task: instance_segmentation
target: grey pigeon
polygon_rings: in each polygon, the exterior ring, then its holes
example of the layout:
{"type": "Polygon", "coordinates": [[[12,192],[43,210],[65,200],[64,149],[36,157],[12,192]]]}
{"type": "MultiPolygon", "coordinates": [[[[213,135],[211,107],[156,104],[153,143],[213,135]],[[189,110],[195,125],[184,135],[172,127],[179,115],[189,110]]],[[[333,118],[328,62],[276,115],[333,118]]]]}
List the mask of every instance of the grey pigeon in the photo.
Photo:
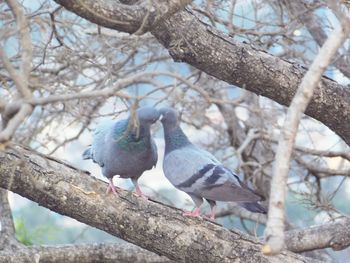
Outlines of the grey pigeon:
{"type": "Polygon", "coordinates": [[[116,191],[113,182],[113,176],[118,175],[122,178],[130,178],[135,186],[136,192],[139,196],[145,197],[138,185],[137,181],[144,171],[152,169],[156,165],[158,157],[156,144],[151,136],[150,127],[154,123],[159,119],[160,114],[154,107],[143,107],[136,110],[136,118],[129,117],[129,118],[117,121],[111,121],[100,124],[95,130],[93,137],[93,143],[83,154],[83,159],[91,159],[101,167],[103,175],[108,178],[109,182],[107,189],[107,193],[111,191],[116,194],[116,191]]]}
{"type": "Polygon", "coordinates": [[[161,120],[164,129],[165,147],[165,154],[163,164],[164,173],[168,180],[178,189],[187,193],[195,203],[196,207],[192,212],[185,212],[184,215],[189,216],[196,217],[200,216],[200,207],[203,203],[203,199],[207,200],[211,207],[211,212],[210,219],[215,220],[215,213],[216,201],[236,202],[249,211],[261,213],[266,213],[266,210],[259,203],[263,198],[252,190],[231,171],[220,163],[213,155],[208,152],[197,147],[191,143],[180,127],[176,111],[171,108],[163,108],[159,110],[161,114],[161,120]]]}

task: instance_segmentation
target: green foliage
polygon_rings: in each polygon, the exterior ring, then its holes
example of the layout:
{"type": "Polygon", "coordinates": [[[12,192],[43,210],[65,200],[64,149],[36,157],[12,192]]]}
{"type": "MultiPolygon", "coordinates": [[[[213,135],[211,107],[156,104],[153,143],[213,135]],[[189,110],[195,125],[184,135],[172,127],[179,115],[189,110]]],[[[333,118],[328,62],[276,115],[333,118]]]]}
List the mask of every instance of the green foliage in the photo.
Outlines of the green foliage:
{"type": "Polygon", "coordinates": [[[28,245],[33,245],[32,238],[30,233],[26,227],[23,219],[16,219],[15,221],[16,237],[18,241],[25,245],[30,246],[28,245]]]}
{"type": "Polygon", "coordinates": [[[15,221],[16,236],[18,241],[27,246],[35,244],[43,244],[45,239],[53,239],[57,230],[51,225],[44,225],[38,226],[31,230],[26,226],[25,221],[23,218],[16,218],[15,221]]]}

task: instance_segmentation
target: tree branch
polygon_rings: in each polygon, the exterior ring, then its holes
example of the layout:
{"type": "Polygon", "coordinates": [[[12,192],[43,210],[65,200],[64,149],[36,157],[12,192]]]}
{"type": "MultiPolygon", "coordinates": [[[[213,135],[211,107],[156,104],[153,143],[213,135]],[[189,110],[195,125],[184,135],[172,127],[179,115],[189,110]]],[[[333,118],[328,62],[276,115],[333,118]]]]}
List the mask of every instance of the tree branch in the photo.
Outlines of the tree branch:
{"type": "Polygon", "coordinates": [[[350,221],[349,219],[338,222],[328,223],[323,225],[311,227],[306,229],[299,229],[287,231],[285,236],[286,240],[287,249],[298,253],[317,249],[330,248],[334,250],[341,250],[346,248],[350,246],[350,229],[349,227],[350,221]]]}
{"type": "MultiPolygon", "coordinates": [[[[294,227],[290,225],[287,226],[288,231],[285,232],[286,246],[288,250],[298,253],[319,249],[330,248],[334,250],[342,250],[350,246],[350,227],[349,229],[350,220],[346,219],[338,222],[338,221],[310,227],[303,229],[290,229],[294,227]]],[[[231,215],[235,215],[241,218],[257,222],[261,224],[267,224],[266,216],[260,214],[252,213],[236,205],[230,205],[226,208],[221,209],[216,213],[216,217],[223,217],[231,215]]]]}
{"type": "Polygon", "coordinates": [[[25,119],[27,117],[31,114],[33,110],[32,106],[26,103],[23,103],[20,108],[15,114],[8,122],[5,128],[1,131],[0,132],[0,148],[1,150],[1,145],[5,143],[11,139],[14,133],[19,126],[25,119]]]}
{"type": "MultiPolygon", "coordinates": [[[[199,20],[191,11],[180,11],[151,28],[151,32],[168,51],[175,61],[185,62],[217,78],[271,99],[283,105],[289,105],[306,70],[298,65],[280,59],[246,44],[236,42],[231,38],[199,20]]],[[[305,112],[310,116],[322,122],[335,132],[346,142],[350,145],[350,128],[348,124],[350,120],[350,90],[346,87],[338,84],[329,78],[323,77],[320,87],[315,93],[305,112]]],[[[94,13],[81,11],[80,0],[62,1],[56,0],[57,3],[61,4],[71,11],[90,21],[106,27],[122,31],[129,32],[127,29],[117,26],[112,22],[113,18],[118,17],[119,7],[115,7],[114,12],[103,12],[105,20],[101,21],[99,16],[94,13]]],[[[84,1],[84,6],[94,10],[98,10],[107,4],[103,1],[84,1]]]]}
{"type": "Polygon", "coordinates": [[[151,1],[141,1],[138,3],[131,5],[121,4],[116,1],[107,0],[98,2],[91,0],[87,0],[83,1],[79,0],[75,1],[65,0],[55,0],[55,2],[76,13],[82,17],[90,17],[92,22],[107,27],[115,29],[122,32],[142,34],[149,31],[156,24],[182,9],[188,4],[192,2],[192,0],[173,0],[151,1]]]}
{"type": "Polygon", "coordinates": [[[266,241],[262,251],[266,254],[276,254],[281,252],[285,245],[284,241],[285,201],[287,186],[287,181],[290,163],[290,159],[292,152],[300,120],[313,94],[313,91],[319,83],[323,73],[331,61],[333,56],[339,47],[343,44],[350,32],[350,19],[342,20],[340,28],[334,30],[320,50],[307,73],[306,73],[288,110],[280,137],[276,154],[276,158],[273,170],[273,176],[271,182],[271,188],[267,226],[265,231],[266,241]]]}
{"type": "MultiPolygon", "coordinates": [[[[14,68],[1,46],[0,47],[0,57],[11,78],[14,82],[19,93],[24,99],[30,99],[32,96],[30,89],[28,88],[29,76],[31,70],[32,50],[32,46],[28,22],[21,7],[16,0],[7,0],[7,3],[11,10],[16,20],[21,48],[21,63],[19,71],[14,68]]],[[[16,130],[23,121],[32,113],[33,109],[31,105],[24,103],[21,106],[12,104],[7,109],[7,105],[3,105],[4,112],[2,114],[2,130],[0,132],[0,148],[2,148],[4,143],[10,140],[16,130]]]]}
{"type": "Polygon", "coordinates": [[[1,224],[1,230],[2,234],[9,235],[13,237],[15,236],[15,229],[12,218],[12,215],[8,200],[8,194],[7,190],[1,189],[0,190],[0,204],[1,224]]]}
{"type": "MultiPolygon", "coordinates": [[[[14,70],[9,72],[11,76],[14,80],[18,79],[18,81],[15,81],[17,88],[23,97],[28,99],[32,96],[31,92],[28,88],[29,73],[31,69],[32,55],[32,46],[28,22],[25,16],[21,7],[16,0],[7,0],[7,3],[11,9],[16,19],[17,27],[19,32],[19,36],[21,47],[21,64],[19,73],[14,70]]],[[[8,70],[12,68],[12,66],[7,67],[8,70]]],[[[4,59],[4,64],[6,64],[6,59],[4,59]]],[[[4,58],[7,57],[3,54],[4,58]]]]}
{"type": "Polygon", "coordinates": [[[229,230],[207,221],[182,217],[182,211],[136,197],[130,193],[120,190],[119,197],[105,195],[106,184],[80,170],[75,169],[57,160],[16,146],[15,150],[0,152],[0,187],[9,189],[37,203],[61,214],[71,217],[154,252],[160,254],[177,261],[196,262],[231,262],[237,260],[248,262],[315,262],[314,260],[306,258],[287,252],[271,257],[267,257],[261,254],[260,249],[261,244],[256,239],[236,230],[229,230]]]}
{"type": "Polygon", "coordinates": [[[11,209],[8,200],[8,191],[4,189],[0,189],[0,213],[1,217],[0,220],[1,224],[1,228],[0,235],[1,233],[0,246],[0,251],[3,250],[7,250],[5,249],[12,251],[19,249],[22,245],[18,242],[15,236],[15,229],[13,221],[11,209]]]}
{"type": "Polygon", "coordinates": [[[135,246],[127,244],[91,244],[85,245],[49,246],[42,246],[24,247],[26,248],[16,250],[16,253],[6,251],[4,252],[0,252],[0,262],[14,263],[21,262],[37,262],[54,263],[58,262],[71,263],[79,262],[80,263],[110,263],[114,262],[129,263],[159,263],[174,262],[166,258],[159,256],[153,253],[135,246]]]}

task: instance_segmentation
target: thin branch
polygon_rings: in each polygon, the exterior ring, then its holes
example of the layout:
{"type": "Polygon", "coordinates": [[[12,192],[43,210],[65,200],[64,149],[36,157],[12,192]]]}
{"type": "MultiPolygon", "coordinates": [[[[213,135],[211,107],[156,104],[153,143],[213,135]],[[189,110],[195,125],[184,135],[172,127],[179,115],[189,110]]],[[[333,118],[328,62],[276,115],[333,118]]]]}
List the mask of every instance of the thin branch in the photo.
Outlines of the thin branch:
{"type": "Polygon", "coordinates": [[[30,104],[24,103],[21,107],[19,111],[15,114],[15,116],[9,120],[7,124],[5,129],[3,129],[0,133],[0,146],[5,143],[9,141],[12,137],[17,128],[21,125],[24,120],[32,113],[33,109],[33,108],[30,104]]]}
{"type": "Polygon", "coordinates": [[[312,164],[312,161],[311,163],[307,162],[301,157],[296,156],[296,161],[318,177],[323,178],[331,176],[346,176],[350,177],[350,169],[343,170],[337,169],[333,169],[325,167],[321,167],[317,165],[312,164]]]}
{"type": "Polygon", "coordinates": [[[266,243],[262,249],[263,253],[268,255],[280,253],[285,247],[284,239],[285,201],[287,180],[290,163],[289,163],[299,123],[302,116],[313,94],[313,91],[319,83],[324,71],[331,61],[333,56],[339,47],[343,44],[350,32],[350,20],[348,19],[341,21],[341,25],[338,29],[334,30],[322,47],[303,79],[297,92],[291,103],[282,129],[276,154],[276,159],[273,170],[273,176],[271,182],[271,191],[267,226],[265,231],[266,243]]]}
{"type": "MultiPolygon", "coordinates": [[[[11,9],[16,19],[17,27],[18,28],[21,47],[21,60],[20,73],[14,74],[14,72],[9,72],[11,76],[20,79],[20,83],[16,82],[16,86],[19,90],[22,96],[27,99],[32,96],[31,92],[28,88],[28,84],[29,76],[31,70],[32,52],[32,45],[29,28],[28,22],[25,16],[21,7],[16,0],[7,0],[7,3],[11,9]]],[[[5,64],[6,60],[3,60],[5,64]]],[[[4,54],[1,55],[4,57],[4,54]]]]}
{"type": "Polygon", "coordinates": [[[0,59],[2,60],[4,67],[8,72],[11,78],[19,92],[24,96],[26,93],[27,95],[27,91],[24,81],[23,83],[23,78],[19,73],[12,65],[9,59],[6,54],[5,55],[4,49],[1,45],[0,48],[0,59]]]}
{"type": "MultiPolygon", "coordinates": [[[[336,157],[340,157],[346,160],[350,161],[350,152],[348,151],[341,151],[323,150],[313,149],[305,147],[298,145],[294,145],[293,148],[294,151],[301,152],[310,155],[315,155],[321,157],[330,157],[328,158],[336,157]]],[[[278,143],[278,140],[269,135],[265,134],[260,134],[260,138],[274,143],[278,143]]]]}
{"type": "MultiPolygon", "coordinates": [[[[167,49],[174,60],[187,63],[219,79],[272,99],[284,105],[288,106],[306,69],[294,63],[282,60],[263,51],[246,44],[239,43],[211,26],[202,22],[189,10],[180,11],[157,24],[151,31],[154,37],[167,49]]],[[[324,76],[320,91],[316,93],[305,113],[310,116],[316,118],[338,134],[345,142],[350,143],[350,131],[346,125],[349,121],[350,111],[349,89],[329,79],[324,76]]],[[[102,21],[96,12],[84,12],[78,0],[62,1],[55,1],[61,4],[74,13],[99,25],[125,32],[129,32],[130,28],[115,27],[114,23],[106,19],[102,21]]],[[[103,9],[104,1],[84,1],[84,5],[96,10],[103,9]]],[[[114,12],[97,12],[111,19],[118,16],[119,9],[115,8],[114,12]]],[[[112,10],[114,6],[110,6],[108,10],[112,10]]]]}
{"type": "MultiPolygon", "coordinates": [[[[327,39],[327,34],[324,29],[322,23],[321,19],[315,15],[314,10],[310,10],[306,7],[305,2],[300,0],[289,1],[285,0],[281,2],[292,16],[300,21],[304,25],[318,45],[321,47],[327,39]]],[[[346,56],[342,55],[338,52],[335,54],[336,59],[333,63],[345,76],[350,77],[350,67],[349,63],[346,59],[346,56]]]]}

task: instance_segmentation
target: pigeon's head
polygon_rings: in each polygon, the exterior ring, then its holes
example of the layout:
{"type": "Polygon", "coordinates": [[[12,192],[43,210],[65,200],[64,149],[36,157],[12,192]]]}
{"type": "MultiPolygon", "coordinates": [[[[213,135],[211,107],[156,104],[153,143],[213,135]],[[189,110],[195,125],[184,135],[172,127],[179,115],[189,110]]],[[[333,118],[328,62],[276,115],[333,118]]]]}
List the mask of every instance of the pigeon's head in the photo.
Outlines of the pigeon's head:
{"type": "Polygon", "coordinates": [[[159,111],[161,115],[161,119],[160,120],[164,126],[166,126],[170,128],[173,128],[177,126],[178,120],[178,114],[176,110],[172,108],[168,107],[164,107],[159,110],[159,111]]]}
{"type": "Polygon", "coordinates": [[[156,109],[152,107],[142,107],[138,109],[137,110],[137,115],[141,123],[147,123],[152,124],[156,122],[159,119],[160,115],[159,111],[156,109]]]}

